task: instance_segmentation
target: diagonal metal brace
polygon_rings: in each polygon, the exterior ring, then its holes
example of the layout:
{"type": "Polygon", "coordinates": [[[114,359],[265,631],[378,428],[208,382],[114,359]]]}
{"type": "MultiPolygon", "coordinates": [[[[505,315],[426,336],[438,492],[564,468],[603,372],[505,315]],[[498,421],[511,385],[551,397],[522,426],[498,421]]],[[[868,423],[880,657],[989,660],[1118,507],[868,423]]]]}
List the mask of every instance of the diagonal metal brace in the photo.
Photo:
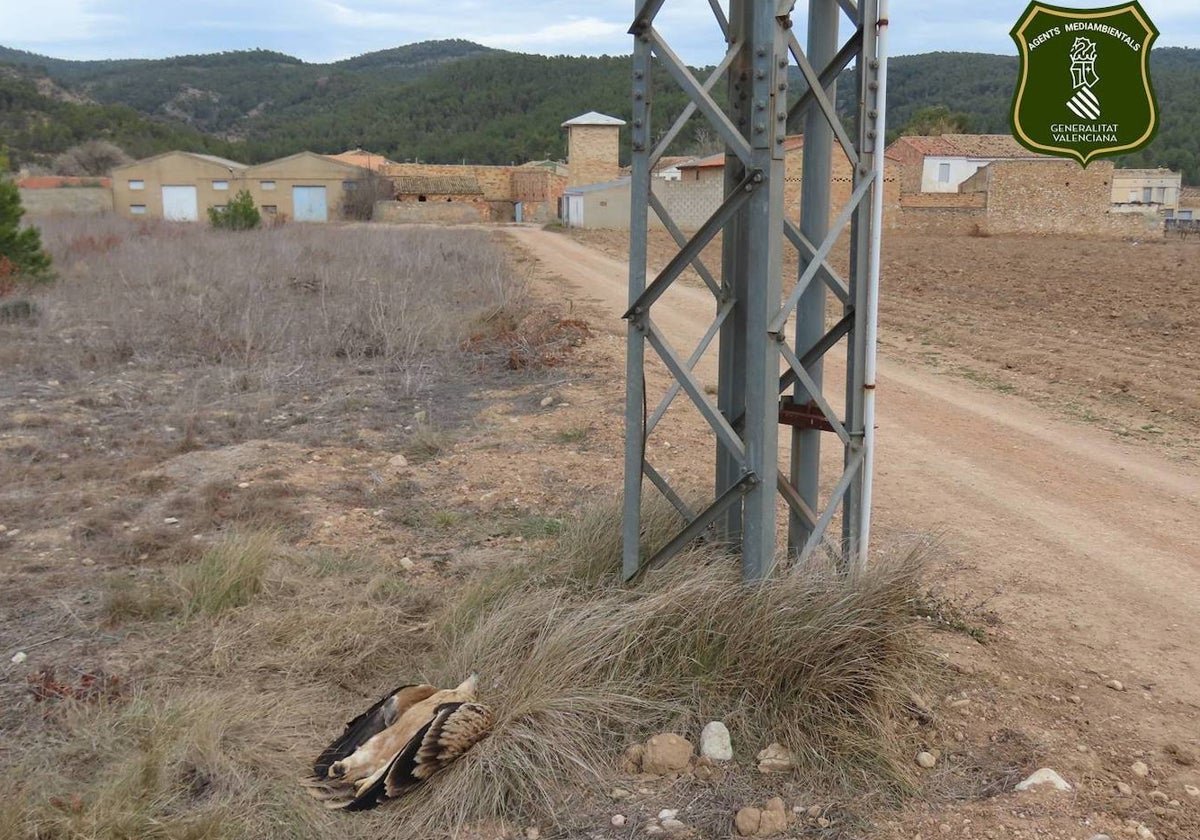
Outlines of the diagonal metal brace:
{"type": "Polygon", "coordinates": [[[873,169],[869,174],[862,178],[846,204],[831,226],[825,239],[813,256],[812,260],[797,282],[784,305],[779,311],[768,327],[768,333],[777,334],[782,330],[787,320],[797,305],[804,291],[824,262],[833,246],[875,179],[875,173],[873,169]]]}
{"type": "Polygon", "coordinates": [[[652,26],[654,20],[666,0],[643,0],[637,9],[633,23],[629,29],[629,33],[636,36],[644,34],[648,28],[652,26]]]}
{"type": "Polygon", "coordinates": [[[646,332],[646,339],[660,356],[667,367],[713,430],[718,440],[734,458],[744,465],[746,461],[746,455],[744,443],[726,419],[708,399],[701,385],[696,379],[691,371],[682,364],[667,340],[651,319],[645,318],[644,325],[646,332]]]}
{"type": "Polygon", "coordinates": [[[818,76],[821,85],[816,89],[808,88],[789,109],[786,121],[789,126],[794,125],[816,99],[815,89],[823,91],[839,77],[844,69],[858,56],[861,50],[862,38],[862,29],[858,28],[855,32],[840,49],[818,76]]]}
{"type": "Polygon", "coordinates": [[[820,79],[805,55],[794,33],[788,32],[789,46],[809,86],[809,90],[816,99],[817,103],[830,125],[835,136],[853,167],[858,167],[859,157],[837,114],[835,106],[830,102],[820,79]]]}
{"type": "Polygon", "coordinates": [[[701,227],[687,244],[674,257],[624,314],[622,318],[626,320],[634,320],[648,312],[650,307],[666,290],[690,263],[694,261],[717,233],[733,218],[763,178],[761,171],[751,170],[747,174],[716,211],[701,227]]]}
{"type": "MultiPolygon", "coordinates": [[[[679,227],[661,201],[654,193],[652,189],[648,196],[649,205],[680,248],[685,247],[689,239],[679,227]]],[[[698,255],[691,265],[717,300],[721,300],[723,296],[720,285],[698,255]]]]}
{"type": "Polygon", "coordinates": [[[633,582],[646,572],[678,553],[682,549],[697,538],[723,513],[739,500],[758,480],[754,474],[748,472],[716,499],[678,534],[636,570],[633,574],[626,577],[626,582],[633,582]]]}
{"type": "Polygon", "coordinates": [[[691,100],[699,109],[727,145],[748,168],[752,165],[752,154],[750,144],[734,124],[730,118],[698,81],[687,66],[652,26],[647,33],[651,41],[653,50],[667,70],[691,100]]]}
{"type": "MultiPolygon", "coordinates": [[[[811,262],[815,260],[816,248],[804,234],[789,220],[784,219],[784,235],[804,259],[811,262]]],[[[820,270],[821,278],[841,303],[847,304],[849,300],[849,287],[845,280],[824,261],[819,261],[821,265],[820,270]]]]}

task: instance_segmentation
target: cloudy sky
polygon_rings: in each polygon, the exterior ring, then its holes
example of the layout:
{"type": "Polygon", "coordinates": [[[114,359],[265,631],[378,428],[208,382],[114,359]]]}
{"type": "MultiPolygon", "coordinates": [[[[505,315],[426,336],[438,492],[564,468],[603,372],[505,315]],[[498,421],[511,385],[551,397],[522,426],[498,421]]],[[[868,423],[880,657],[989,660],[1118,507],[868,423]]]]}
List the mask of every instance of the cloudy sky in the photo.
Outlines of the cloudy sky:
{"type": "MultiPolygon", "coordinates": [[[[593,0],[587,3],[558,0],[225,0],[38,0],[34,14],[28,0],[0,0],[0,44],[56,57],[84,59],[165,56],[263,47],[317,63],[424,40],[460,37],[498,48],[545,54],[627,54],[632,40],[626,33],[634,0],[593,0]]],[[[1015,54],[1008,32],[1026,6],[1027,0],[891,0],[892,53],[897,55],[943,50],[1015,54]]],[[[685,59],[695,64],[715,63],[723,47],[706,0],[667,0],[658,24],[685,59]]],[[[1200,47],[1200,0],[1141,0],[1145,9],[1162,33],[1157,45],[1200,47]]],[[[1116,2],[1055,0],[1070,5],[1097,7],[1116,2]]],[[[803,37],[803,20],[796,21],[803,37]]]]}

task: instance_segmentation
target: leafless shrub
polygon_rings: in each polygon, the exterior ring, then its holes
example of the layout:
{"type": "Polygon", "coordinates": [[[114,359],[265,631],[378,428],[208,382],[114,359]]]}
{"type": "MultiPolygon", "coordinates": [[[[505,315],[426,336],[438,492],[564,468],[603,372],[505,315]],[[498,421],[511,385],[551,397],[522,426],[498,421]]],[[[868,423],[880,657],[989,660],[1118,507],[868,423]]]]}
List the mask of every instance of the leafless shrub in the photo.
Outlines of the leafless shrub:
{"type": "Polygon", "coordinates": [[[513,278],[499,249],[483,233],[334,229],[295,226],[232,236],[198,226],[131,225],[109,220],[60,220],[46,224],[47,248],[73,262],[63,279],[38,301],[47,309],[46,328],[71,337],[78,353],[99,365],[130,361],[168,366],[213,364],[256,372],[269,379],[327,374],[341,363],[369,360],[406,373],[413,388],[431,375],[429,358],[457,346],[475,313],[516,306],[522,297],[522,285],[513,278]]]}
{"type": "Polygon", "coordinates": [[[113,168],[129,163],[133,160],[125,151],[115,144],[105,140],[91,140],[75,146],[55,157],[53,161],[54,174],[66,176],[108,176],[113,168]]]}
{"type": "Polygon", "coordinates": [[[360,221],[369,221],[373,219],[376,203],[380,201],[389,201],[395,199],[395,187],[390,180],[374,172],[368,171],[358,178],[345,183],[345,193],[343,203],[343,218],[360,221]]]}

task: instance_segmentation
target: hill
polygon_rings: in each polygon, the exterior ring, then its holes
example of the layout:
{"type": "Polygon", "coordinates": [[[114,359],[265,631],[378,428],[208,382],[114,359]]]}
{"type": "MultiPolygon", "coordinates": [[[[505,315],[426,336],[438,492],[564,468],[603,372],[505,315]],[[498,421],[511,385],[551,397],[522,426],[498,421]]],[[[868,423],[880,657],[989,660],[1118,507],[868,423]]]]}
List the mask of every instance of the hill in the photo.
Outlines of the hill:
{"type": "MultiPolygon", "coordinates": [[[[568,116],[594,109],[629,118],[628,57],[551,57],[498,51],[465,41],[436,41],[408,45],[327,64],[311,64],[281,53],[259,50],[149,60],[65,61],[0,47],[0,62],[7,62],[23,79],[44,85],[47,80],[84,105],[58,100],[39,120],[87,125],[104,113],[115,124],[132,124],[129,110],[73,114],[73,108],[127,108],[148,119],[146,139],[130,148],[133,155],[165,138],[188,137],[208,151],[217,143],[229,154],[253,162],[308,149],[324,153],[362,145],[395,158],[445,162],[504,163],[566,154],[559,124],[568,116]]],[[[895,135],[920,108],[941,105],[967,116],[971,132],[1000,133],[1008,131],[1008,111],[1017,72],[1016,57],[968,53],[941,52],[893,58],[890,64],[889,122],[895,135]]],[[[1152,54],[1152,71],[1162,114],[1160,134],[1147,149],[1121,159],[1122,166],[1168,166],[1182,170],[1188,183],[1200,183],[1200,49],[1160,48],[1152,54]]],[[[55,151],[62,133],[45,128],[9,142],[28,157],[55,151]]],[[[669,120],[683,107],[684,97],[659,73],[655,99],[656,121],[669,120]]],[[[696,118],[681,138],[677,152],[702,150],[711,136],[696,118]]],[[[0,122],[11,124],[13,107],[26,107],[25,124],[37,123],[24,92],[21,106],[0,98],[0,122]]],[[[849,77],[840,87],[839,102],[847,109],[852,91],[849,77]]],[[[136,132],[108,127],[123,136],[136,132]]]]}

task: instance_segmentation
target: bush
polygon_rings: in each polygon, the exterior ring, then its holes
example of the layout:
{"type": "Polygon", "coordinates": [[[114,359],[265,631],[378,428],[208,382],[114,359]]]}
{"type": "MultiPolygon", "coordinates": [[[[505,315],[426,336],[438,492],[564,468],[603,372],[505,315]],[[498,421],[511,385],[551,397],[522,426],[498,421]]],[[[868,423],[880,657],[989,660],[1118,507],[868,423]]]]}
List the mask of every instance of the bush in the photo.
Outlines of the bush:
{"type": "Polygon", "coordinates": [[[250,230],[258,227],[261,222],[261,215],[254,202],[252,195],[246,190],[241,190],[224,208],[209,208],[208,212],[210,221],[213,227],[231,230],[250,230]]]}

